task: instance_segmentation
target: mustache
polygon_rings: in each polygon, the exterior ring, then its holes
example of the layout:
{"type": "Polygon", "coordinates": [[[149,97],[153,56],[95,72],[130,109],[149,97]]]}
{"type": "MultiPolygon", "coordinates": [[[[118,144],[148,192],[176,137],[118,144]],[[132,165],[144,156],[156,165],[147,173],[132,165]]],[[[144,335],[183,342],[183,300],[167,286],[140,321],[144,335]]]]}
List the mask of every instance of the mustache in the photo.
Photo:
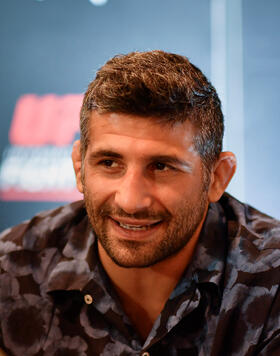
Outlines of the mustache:
{"type": "Polygon", "coordinates": [[[153,210],[144,209],[131,214],[130,214],[126,212],[122,209],[118,207],[114,208],[110,206],[105,204],[99,209],[98,214],[98,215],[102,217],[111,216],[129,218],[133,219],[137,219],[164,220],[170,220],[171,216],[171,214],[167,211],[161,212],[157,212],[153,210]]]}

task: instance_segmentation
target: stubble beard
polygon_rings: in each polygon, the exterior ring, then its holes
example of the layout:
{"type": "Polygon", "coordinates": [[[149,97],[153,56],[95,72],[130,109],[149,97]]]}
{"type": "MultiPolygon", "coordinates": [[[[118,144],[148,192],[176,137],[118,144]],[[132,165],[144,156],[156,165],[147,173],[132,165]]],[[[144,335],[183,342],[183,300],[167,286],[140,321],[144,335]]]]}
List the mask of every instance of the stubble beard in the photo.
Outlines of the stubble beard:
{"type": "Polygon", "coordinates": [[[100,206],[90,195],[84,185],[84,199],[87,212],[90,222],[98,240],[109,257],[119,266],[127,268],[142,268],[149,267],[179,252],[188,242],[194,234],[197,228],[204,216],[207,203],[207,193],[204,189],[201,193],[198,201],[190,203],[186,201],[171,215],[168,211],[158,212],[146,211],[142,211],[136,214],[130,215],[119,209],[112,208],[110,204],[106,203],[100,206]],[[159,218],[163,220],[166,227],[164,234],[161,228],[161,238],[148,242],[131,241],[119,239],[115,236],[110,236],[108,233],[109,216],[129,217],[130,218],[155,219],[159,218]]]}

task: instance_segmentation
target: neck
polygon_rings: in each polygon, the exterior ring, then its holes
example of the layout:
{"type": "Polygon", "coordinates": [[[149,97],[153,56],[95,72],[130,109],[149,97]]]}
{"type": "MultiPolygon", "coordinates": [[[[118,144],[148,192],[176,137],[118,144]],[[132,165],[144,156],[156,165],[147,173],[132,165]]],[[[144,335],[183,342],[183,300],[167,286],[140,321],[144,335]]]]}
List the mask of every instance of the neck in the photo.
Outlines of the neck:
{"type": "Polygon", "coordinates": [[[171,256],[164,260],[152,266],[144,268],[126,268],[118,266],[107,254],[100,243],[98,241],[98,249],[101,262],[118,294],[124,310],[138,331],[144,341],[147,337],[155,321],[161,312],[170,295],[180,279],[185,270],[189,264],[194,252],[205,217],[205,215],[193,236],[184,247],[175,255],[171,256]]]}

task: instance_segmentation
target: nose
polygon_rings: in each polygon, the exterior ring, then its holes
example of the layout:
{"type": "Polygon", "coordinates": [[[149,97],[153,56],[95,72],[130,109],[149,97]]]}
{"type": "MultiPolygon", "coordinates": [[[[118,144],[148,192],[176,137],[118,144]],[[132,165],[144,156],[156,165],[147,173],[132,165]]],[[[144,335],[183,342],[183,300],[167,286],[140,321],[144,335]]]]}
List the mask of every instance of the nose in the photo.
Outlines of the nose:
{"type": "Polygon", "coordinates": [[[152,203],[151,187],[151,183],[145,178],[142,172],[140,172],[136,169],[129,169],[125,174],[118,182],[118,186],[115,195],[115,203],[121,208],[128,213],[132,214],[151,207],[152,203]]]}

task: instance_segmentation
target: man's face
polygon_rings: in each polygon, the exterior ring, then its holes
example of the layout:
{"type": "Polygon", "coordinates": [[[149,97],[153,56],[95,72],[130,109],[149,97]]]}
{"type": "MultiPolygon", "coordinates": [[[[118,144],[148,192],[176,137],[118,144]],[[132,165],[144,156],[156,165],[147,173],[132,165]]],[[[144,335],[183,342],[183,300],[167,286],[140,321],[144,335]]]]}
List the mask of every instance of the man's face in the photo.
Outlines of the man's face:
{"type": "Polygon", "coordinates": [[[184,247],[193,235],[204,216],[208,205],[207,190],[203,181],[203,176],[201,160],[193,146],[194,130],[190,123],[177,124],[173,127],[157,123],[154,118],[145,118],[129,115],[112,113],[108,114],[99,114],[93,111],[90,120],[89,145],[84,159],[82,173],[82,186],[86,207],[90,221],[102,247],[110,258],[117,264],[124,267],[148,267],[175,254],[184,247]]]}

